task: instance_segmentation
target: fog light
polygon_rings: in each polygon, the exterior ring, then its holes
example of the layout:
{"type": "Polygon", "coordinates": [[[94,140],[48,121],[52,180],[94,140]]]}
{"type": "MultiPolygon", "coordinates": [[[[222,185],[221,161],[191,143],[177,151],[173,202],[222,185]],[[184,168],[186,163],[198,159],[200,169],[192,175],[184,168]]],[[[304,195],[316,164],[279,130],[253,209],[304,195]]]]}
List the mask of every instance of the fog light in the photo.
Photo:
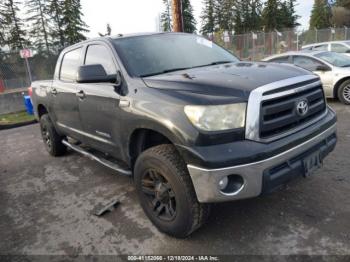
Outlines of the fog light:
{"type": "Polygon", "coordinates": [[[245,184],[243,177],[239,175],[230,175],[225,177],[219,181],[219,186],[221,193],[225,194],[226,195],[231,195],[238,194],[244,187],[244,182],[245,184]]]}
{"type": "Polygon", "coordinates": [[[228,183],[228,177],[226,177],[222,178],[219,182],[219,189],[222,190],[223,190],[227,187],[228,183]]]}

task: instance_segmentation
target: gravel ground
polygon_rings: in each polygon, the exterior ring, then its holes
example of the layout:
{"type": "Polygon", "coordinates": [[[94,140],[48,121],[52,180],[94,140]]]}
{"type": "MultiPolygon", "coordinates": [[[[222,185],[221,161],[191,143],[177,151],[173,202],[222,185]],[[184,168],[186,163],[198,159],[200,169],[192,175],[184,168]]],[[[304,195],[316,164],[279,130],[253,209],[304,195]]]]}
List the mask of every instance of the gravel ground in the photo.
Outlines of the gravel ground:
{"type": "Polygon", "coordinates": [[[46,153],[39,132],[39,125],[34,125],[0,132],[0,254],[53,255],[75,255],[160,254],[183,254],[296,255],[350,255],[350,162],[349,158],[350,136],[350,108],[333,101],[330,105],[338,112],[338,144],[335,151],[325,160],[324,167],[310,178],[292,182],[286,189],[264,197],[242,201],[214,205],[210,219],[204,227],[185,240],[174,239],[158,232],[145,216],[138,203],[131,178],[119,176],[112,171],[90,160],[72,152],[63,157],[53,158],[46,153]],[[92,216],[92,211],[98,204],[107,202],[116,197],[122,202],[116,210],[102,217],[92,216]]]}

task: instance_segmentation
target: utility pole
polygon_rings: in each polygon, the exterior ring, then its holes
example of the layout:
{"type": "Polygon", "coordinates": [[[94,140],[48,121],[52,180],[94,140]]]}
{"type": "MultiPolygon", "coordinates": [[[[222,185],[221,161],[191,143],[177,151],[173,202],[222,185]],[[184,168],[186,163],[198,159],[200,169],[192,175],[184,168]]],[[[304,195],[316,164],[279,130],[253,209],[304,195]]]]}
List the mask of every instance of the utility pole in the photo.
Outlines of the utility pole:
{"type": "Polygon", "coordinates": [[[182,0],[172,0],[172,4],[173,20],[173,31],[176,32],[183,32],[183,24],[182,7],[182,0]]]}

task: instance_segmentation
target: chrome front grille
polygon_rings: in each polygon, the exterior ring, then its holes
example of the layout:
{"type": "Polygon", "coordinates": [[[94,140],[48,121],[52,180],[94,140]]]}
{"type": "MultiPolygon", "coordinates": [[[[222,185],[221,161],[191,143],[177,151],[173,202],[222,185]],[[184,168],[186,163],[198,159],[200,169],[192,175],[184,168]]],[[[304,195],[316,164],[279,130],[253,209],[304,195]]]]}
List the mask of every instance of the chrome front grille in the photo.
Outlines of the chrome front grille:
{"type": "Polygon", "coordinates": [[[284,96],[262,101],[261,106],[260,129],[260,138],[268,138],[293,129],[304,124],[325,112],[326,106],[322,85],[317,85],[315,86],[294,94],[284,96]],[[297,104],[301,101],[306,101],[309,109],[305,115],[299,115],[297,109],[297,104]]]}
{"type": "Polygon", "coordinates": [[[246,138],[252,140],[264,142],[269,142],[283,137],[300,130],[314,123],[324,116],[327,107],[325,100],[323,88],[319,78],[313,75],[297,77],[273,83],[259,88],[251,92],[248,103],[246,130],[246,138]],[[304,100],[308,106],[307,113],[303,114],[298,113],[297,105],[304,100]]]}

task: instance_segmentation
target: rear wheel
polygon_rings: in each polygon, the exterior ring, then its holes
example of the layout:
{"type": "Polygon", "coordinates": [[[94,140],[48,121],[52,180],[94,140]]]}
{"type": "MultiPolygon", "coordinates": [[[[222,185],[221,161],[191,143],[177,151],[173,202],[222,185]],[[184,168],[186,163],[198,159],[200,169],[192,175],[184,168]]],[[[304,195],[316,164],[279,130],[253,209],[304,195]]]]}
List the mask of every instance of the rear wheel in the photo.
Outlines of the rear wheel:
{"type": "Polygon", "coordinates": [[[63,155],[66,151],[66,146],[62,143],[63,137],[59,135],[58,134],[48,114],[44,114],[40,119],[40,125],[41,133],[45,146],[46,150],[53,156],[59,156],[63,155]]]}
{"type": "Polygon", "coordinates": [[[348,105],[350,104],[350,80],[345,80],[340,86],[338,90],[338,97],[341,102],[348,105]]]}
{"type": "Polygon", "coordinates": [[[192,182],[184,162],[172,145],[160,145],[147,150],[140,155],[136,162],[134,176],[137,191],[142,208],[148,217],[159,230],[173,236],[182,238],[187,236],[204,224],[209,215],[209,205],[198,203],[192,182]]]}

